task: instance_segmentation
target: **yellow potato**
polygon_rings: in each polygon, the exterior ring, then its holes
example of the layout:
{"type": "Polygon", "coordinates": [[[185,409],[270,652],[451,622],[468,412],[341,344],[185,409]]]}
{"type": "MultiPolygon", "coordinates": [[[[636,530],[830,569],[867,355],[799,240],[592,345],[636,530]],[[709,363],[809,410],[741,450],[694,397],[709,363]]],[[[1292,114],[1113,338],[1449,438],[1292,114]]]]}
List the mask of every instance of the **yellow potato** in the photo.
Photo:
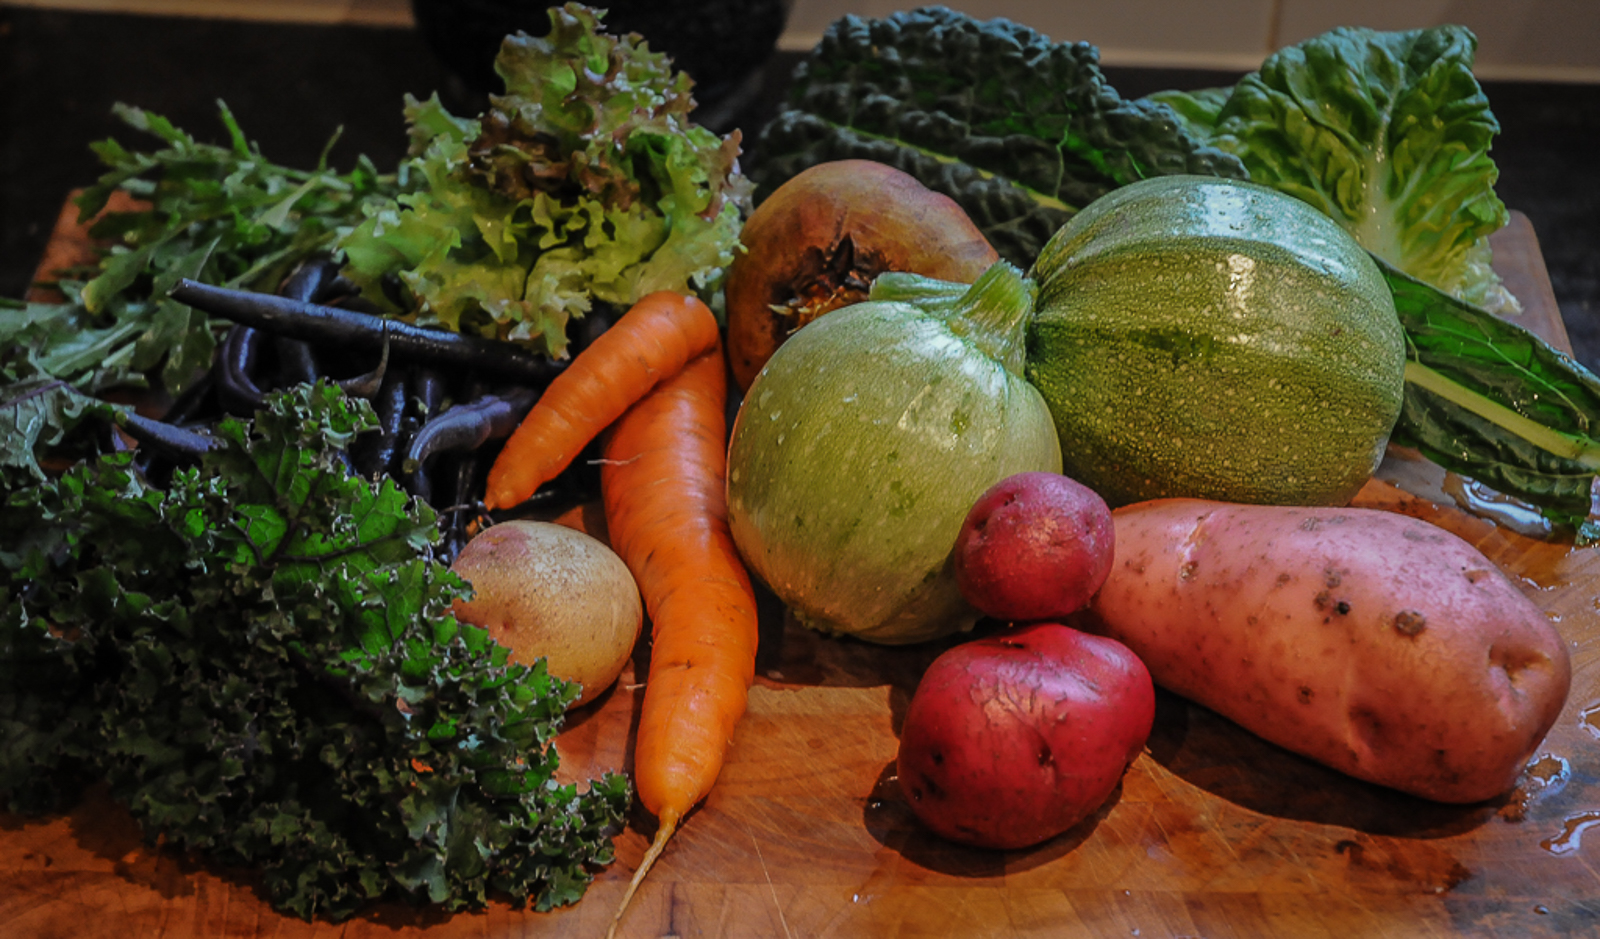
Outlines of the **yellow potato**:
{"type": "Polygon", "coordinates": [[[493,638],[510,649],[512,660],[529,665],[543,657],[551,674],[583,686],[573,709],[594,699],[615,681],[629,658],[642,627],[643,609],[636,583],[622,560],[607,545],[584,533],[552,523],[517,520],[494,525],[477,535],[463,548],[452,569],[473,585],[473,598],[455,603],[453,611],[459,620],[487,629],[493,638]]]}

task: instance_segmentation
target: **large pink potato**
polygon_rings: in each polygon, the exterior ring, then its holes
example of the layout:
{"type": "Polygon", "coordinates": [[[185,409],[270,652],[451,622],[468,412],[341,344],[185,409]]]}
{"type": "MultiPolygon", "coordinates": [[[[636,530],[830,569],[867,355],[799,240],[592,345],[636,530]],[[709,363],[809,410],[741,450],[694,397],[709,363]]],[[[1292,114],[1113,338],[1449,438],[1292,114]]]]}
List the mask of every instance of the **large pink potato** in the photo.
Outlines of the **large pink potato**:
{"type": "Polygon", "coordinates": [[[1146,667],[1122,644],[1054,623],[1028,625],[954,647],[937,658],[921,679],[903,721],[897,768],[900,786],[918,819],[937,834],[960,843],[1003,849],[1028,847],[1065,831],[1103,805],[1148,739],[1154,719],[1154,689],[1146,667]]]}
{"type": "Polygon", "coordinates": [[[1157,684],[1210,708],[1271,742],[1361,779],[1446,803],[1470,803],[1495,797],[1510,789],[1563,707],[1571,682],[1567,646],[1543,613],[1474,547],[1441,527],[1379,510],[1235,505],[1188,499],[1162,499],[1116,509],[1116,559],[1111,573],[1082,624],[1126,644],[1144,660],[1157,684]]]}
{"type": "Polygon", "coordinates": [[[952,557],[957,585],[969,603],[987,616],[1018,622],[1061,619],[1083,608],[1108,575],[1114,552],[1114,529],[1108,505],[1096,492],[1064,475],[1046,472],[1024,472],[1005,478],[985,492],[970,509],[959,532],[952,557]]]}

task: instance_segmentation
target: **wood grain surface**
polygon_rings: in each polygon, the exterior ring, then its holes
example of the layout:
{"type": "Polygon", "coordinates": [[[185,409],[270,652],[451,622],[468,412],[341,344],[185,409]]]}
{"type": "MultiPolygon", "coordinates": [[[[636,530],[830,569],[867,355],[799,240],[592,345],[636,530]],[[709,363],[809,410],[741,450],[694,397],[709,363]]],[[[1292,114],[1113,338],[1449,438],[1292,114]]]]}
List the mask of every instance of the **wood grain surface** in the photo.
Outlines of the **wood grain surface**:
{"type": "MultiPolygon", "coordinates": [[[[772,615],[764,621],[757,683],[716,791],[688,820],[641,890],[620,934],[629,937],[1208,937],[1499,937],[1600,936],[1600,831],[1585,839],[1600,810],[1600,551],[1524,537],[1379,479],[1357,501],[1430,519],[1464,536],[1513,577],[1571,643],[1575,677],[1568,706],[1516,790],[1495,802],[1463,807],[1433,804],[1349,779],[1263,742],[1211,713],[1162,692],[1153,736],[1106,807],[1074,829],[1034,850],[1001,853],[953,847],[919,830],[893,782],[897,729],[920,672],[943,646],[887,649],[817,636],[772,615]]],[[[305,922],[273,913],[246,871],[223,871],[145,844],[127,813],[96,793],[64,816],[36,819],[0,815],[0,937],[322,937],[600,937],[654,827],[642,812],[616,838],[618,859],[574,906],[543,915],[500,901],[481,912],[446,916],[397,905],[381,905],[345,923],[305,922]]],[[[642,693],[629,671],[619,685],[573,719],[559,741],[566,777],[629,767],[631,734],[642,693]]],[[[1521,321],[1560,347],[1567,342],[1533,233],[1521,216],[1496,237],[1497,265],[1525,305],[1521,321]]]]}

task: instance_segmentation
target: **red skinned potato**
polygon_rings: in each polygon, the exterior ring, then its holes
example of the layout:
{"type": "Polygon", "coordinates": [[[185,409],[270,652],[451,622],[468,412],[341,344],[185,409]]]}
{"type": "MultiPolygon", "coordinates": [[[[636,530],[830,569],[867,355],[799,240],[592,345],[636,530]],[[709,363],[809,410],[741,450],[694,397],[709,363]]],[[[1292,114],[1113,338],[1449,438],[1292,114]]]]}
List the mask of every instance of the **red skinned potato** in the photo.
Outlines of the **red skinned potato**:
{"type": "Polygon", "coordinates": [[[1149,672],[1122,644],[1054,623],[1036,623],[959,645],[940,655],[923,675],[904,718],[897,762],[898,781],[914,813],[925,826],[949,840],[980,847],[1010,849],[1029,847],[1064,832],[1103,805],[1147,740],[1154,720],[1154,691],[1149,672]]]}
{"type": "Polygon", "coordinates": [[[1223,715],[1265,739],[1357,778],[1446,803],[1473,803],[1509,790],[1564,706],[1571,681],[1568,648],[1544,615],[1482,554],[1459,537],[1423,521],[1378,510],[1237,505],[1189,499],[1162,499],[1116,509],[1116,563],[1082,624],[1126,644],[1145,661],[1156,683],[1223,715]]]}
{"type": "Polygon", "coordinates": [[[901,170],[869,160],[842,160],[813,165],[781,185],[752,212],[741,233],[745,249],[730,266],[726,282],[727,350],[731,371],[741,389],[747,389],[773,351],[796,330],[831,310],[865,300],[873,278],[886,271],[908,272],[954,282],[971,283],[999,257],[959,204],[901,170]]]}
{"type": "Polygon", "coordinates": [[[988,617],[1021,622],[1063,618],[1083,608],[1108,575],[1114,554],[1114,528],[1109,507],[1096,492],[1064,475],[1046,472],[1024,472],[1003,479],[980,497],[966,516],[955,543],[953,562],[957,585],[968,602],[988,617]]]}

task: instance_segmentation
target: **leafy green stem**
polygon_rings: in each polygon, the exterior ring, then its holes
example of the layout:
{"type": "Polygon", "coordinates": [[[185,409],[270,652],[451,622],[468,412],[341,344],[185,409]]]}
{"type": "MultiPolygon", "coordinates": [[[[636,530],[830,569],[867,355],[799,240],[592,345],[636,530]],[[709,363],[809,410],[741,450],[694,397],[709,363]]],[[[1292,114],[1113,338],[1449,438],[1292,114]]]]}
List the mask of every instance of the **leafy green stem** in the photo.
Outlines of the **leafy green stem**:
{"type": "Polygon", "coordinates": [[[1587,469],[1600,471],[1600,442],[1582,436],[1556,431],[1449,379],[1442,374],[1414,360],[1405,364],[1405,380],[1442,397],[1454,404],[1506,430],[1554,455],[1577,462],[1587,469]]]}

